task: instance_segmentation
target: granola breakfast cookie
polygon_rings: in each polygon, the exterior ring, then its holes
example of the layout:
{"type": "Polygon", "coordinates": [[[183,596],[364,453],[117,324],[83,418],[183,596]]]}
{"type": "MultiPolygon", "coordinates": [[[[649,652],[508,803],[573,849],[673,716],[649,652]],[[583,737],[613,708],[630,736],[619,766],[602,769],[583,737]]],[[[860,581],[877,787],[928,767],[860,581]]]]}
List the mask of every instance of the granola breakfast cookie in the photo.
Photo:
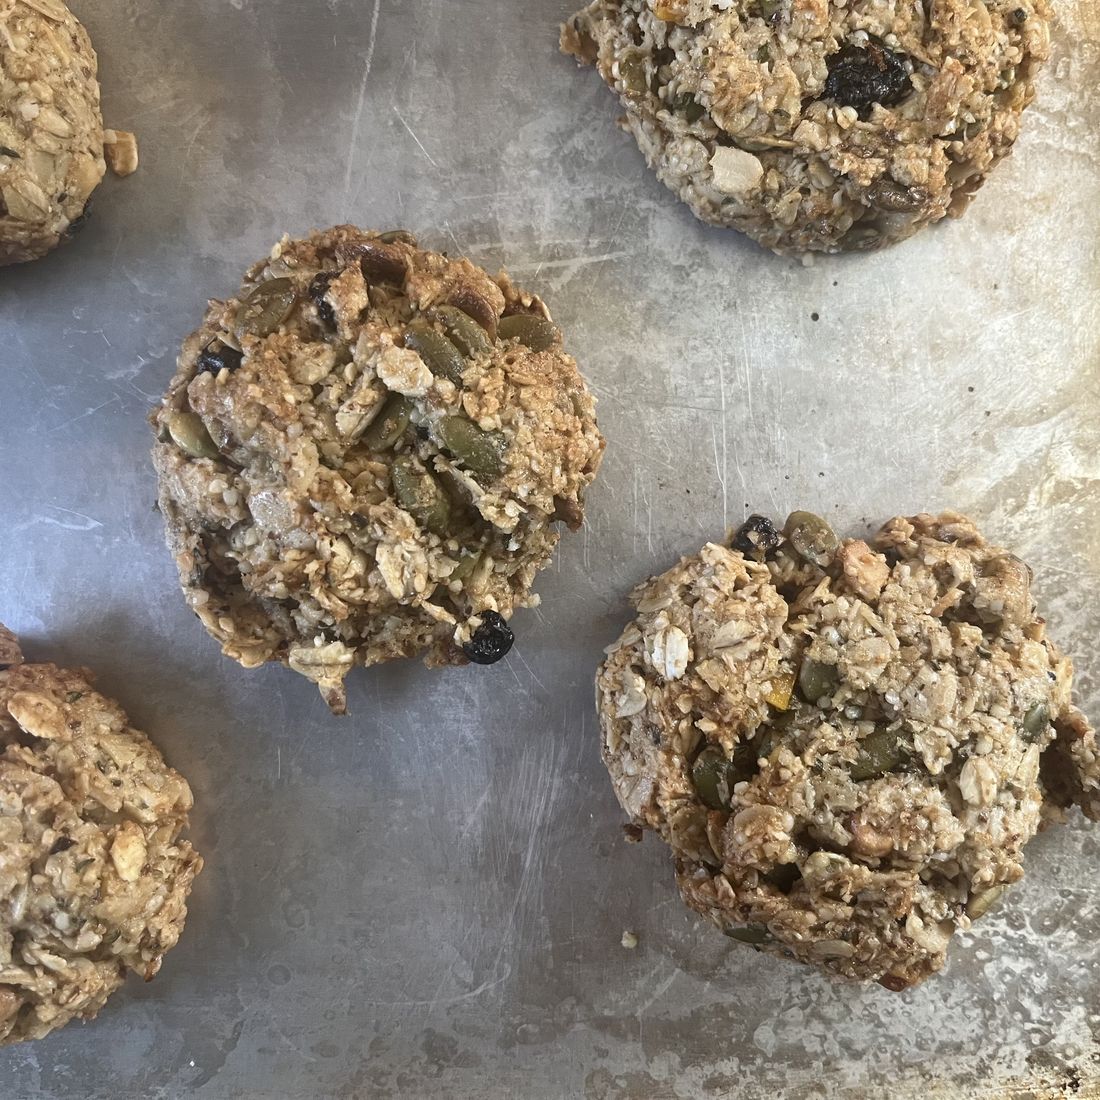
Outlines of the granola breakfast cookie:
{"type": "Polygon", "coordinates": [[[985,913],[1008,885],[1022,878],[1022,846],[1047,822],[1065,820],[1065,808],[1076,803],[1092,821],[1100,819],[1100,765],[1093,728],[1071,702],[1072,664],[1047,637],[1030,595],[1030,569],[1015,556],[986,543],[969,519],[953,512],[891,519],[871,542],[837,539],[823,519],[796,511],[781,536],[766,518],[754,515],[727,546],[712,544],[634,589],[637,616],[610,650],[597,679],[603,757],[632,826],[653,828],[673,849],[678,886],[687,905],[738,940],[774,955],[808,963],[833,978],[905,989],[942,968],[949,937],[985,913]]]}
{"type": "Polygon", "coordinates": [[[1034,97],[1034,77],[1049,54],[1050,9],[1045,0],[939,0],[927,5],[879,0],[596,0],[562,27],[561,48],[582,63],[593,63],[627,109],[621,125],[633,133],[651,169],[704,221],[738,229],[777,253],[833,252],[875,249],[906,238],[948,214],[959,217],[994,165],[1009,153],[1019,131],[1021,112],[1034,97]]]}
{"type": "Polygon", "coordinates": [[[85,30],[60,0],[0,0],[0,266],[39,258],[64,240],[80,223],[90,195],[105,173],[104,144],[97,78],[97,59],[85,30]]]}
{"type": "Polygon", "coordinates": [[[188,602],[226,653],[248,668],[277,659],[315,682],[334,713],[345,712],[344,676],[352,667],[425,653],[428,666],[492,662],[505,655],[513,639],[506,622],[514,608],[537,605],[530,586],[559,539],[555,521],[581,527],[585,489],[595,475],[603,450],[592,399],[542,301],[514,287],[502,272],[494,279],[468,261],[421,249],[404,230],[380,235],[343,225],[300,241],[286,238],[248,272],[238,297],[211,303],[201,329],[186,340],[164,404],[153,413],[160,506],[188,602]]]}
{"type": "Polygon", "coordinates": [[[40,1038],[76,1017],[92,1019],[132,969],[148,982],[159,970],[163,955],[176,944],[186,918],[186,898],[203,862],[187,841],[177,839],[193,803],[190,788],[182,777],[167,766],[146,735],[131,727],[117,703],[92,690],[89,669],[65,670],[50,664],[25,665],[15,636],[0,625],[0,889],[0,1045],[40,1038]]]}

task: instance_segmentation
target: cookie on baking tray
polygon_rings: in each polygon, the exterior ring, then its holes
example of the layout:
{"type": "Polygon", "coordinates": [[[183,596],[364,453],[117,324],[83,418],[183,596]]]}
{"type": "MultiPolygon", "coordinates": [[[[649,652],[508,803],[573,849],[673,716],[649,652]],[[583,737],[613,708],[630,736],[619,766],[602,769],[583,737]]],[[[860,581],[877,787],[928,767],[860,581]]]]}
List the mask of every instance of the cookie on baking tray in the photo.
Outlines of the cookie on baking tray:
{"type": "Polygon", "coordinates": [[[795,512],[781,534],[765,517],[752,516],[727,546],[712,544],[636,588],[631,598],[638,615],[610,649],[596,680],[603,754],[619,800],[635,827],[654,829],[673,851],[678,885],[685,902],[733,938],[773,955],[807,963],[833,978],[905,989],[942,968],[951,934],[969,928],[1023,872],[1022,849],[1035,832],[1077,803],[1091,820],[1100,819],[1100,767],[1094,731],[1071,701],[1072,663],[1047,636],[1030,594],[1030,570],[1019,558],[985,541],[970,520],[954,512],[892,519],[871,540],[838,540],[828,524],[808,512],[795,512]]]}
{"type": "Polygon", "coordinates": [[[89,198],[105,171],[96,56],[84,28],[60,0],[0,0],[0,115],[0,266],[39,258],[62,241],[79,224],[89,198]]]}
{"type": "Polygon", "coordinates": [[[468,262],[423,249],[404,230],[383,234],[342,226],[297,241],[286,238],[248,272],[239,294],[209,307],[201,328],[185,342],[168,394],[153,415],[159,502],[187,601],[225,653],[247,667],[278,660],[316,682],[334,713],[345,711],[344,675],[353,667],[424,653],[428,666],[496,662],[513,642],[507,621],[515,608],[538,604],[530,585],[558,542],[558,521],[577,531],[582,522],[585,490],[596,474],[605,444],[595,424],[594,401],[541,300],[468,262]]]}
{"type": "Polygon", "coordinates": [[[76,1017],[91,1019],[132,970],[148,981],[159,971],[163,955],[177,943],[186,915],[186,898],[203,862],[187,841],[178,839],[193,801],[188,783],[166,764],[146,735],[131,727],[118,704],[93,690],[88,669],[64,670],[50,664],[25,664],[15,635],[0,627],[0,1045],[39,1038],[76,1017]]]}
{"type": "Polygon", "coordinates": [[[782,0],[595,0],[562,27],[562,49],[584,63],[593,63],[627,110],[622,124],[633,133],[651,169],[703,220],[741,230],[764,246],[782,253],[861,251],[900,241],[947,215],[960,216],[992,168],[1009,153],[1020,129],[1020,114],[1034,96],[1034,77],[1049,53],[1050,8],[1044,0],[943,0],[930,4],[782,0]]]}

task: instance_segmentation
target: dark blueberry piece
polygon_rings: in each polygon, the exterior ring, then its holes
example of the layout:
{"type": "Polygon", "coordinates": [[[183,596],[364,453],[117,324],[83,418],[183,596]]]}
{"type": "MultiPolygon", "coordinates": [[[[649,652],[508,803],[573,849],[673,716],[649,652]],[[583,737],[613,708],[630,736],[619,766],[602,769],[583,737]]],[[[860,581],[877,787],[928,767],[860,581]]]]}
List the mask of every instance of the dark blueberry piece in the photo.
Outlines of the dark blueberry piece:
{"type": "Polygon", "coordinates": [[[50,855],[61,853],[75,846],[76,841],[71,838],[62,836],[55,842],[50,851],[50,855]]]}
{"type": "Polygon", "coordinates": [[[0,156],[4,156],[10,158],[21,159],[20,154],[14,150],[6,146],[0,145],[0,156]]]}
{"type": "Polygon", "coordinates": [[[67,237],[72,235],[82,229],[87,223],[91,215],[92,200],[89,198],[86,202],[80,215],[71,222],[65,232],[67,237]]]}
{"type": "Polygon", "coordinates": [[[325,297],[330,284],[337,276],[338,272],[321,272],[315,276],[310,285],[308,291],[309,298],[316,306],[320,320],[327,326],[331,328],[336,328],[336,318],[332,307],[325,297]]]}
{"type": "Polygon", "coordinates": [[[482,611],[476,616],[481,619],[481,624],[474,632],[469,641],[462,645],[463,652],[471,662],[484,665],[496,663],[508,653],[514,642],[514,634],[500,614],[494,611],[482,611]]]}
{"type": "Polygon", "coordinates": [[[1011,15],[1012,21],[1017,25],[1021,25],[1027,21],[1028,14],[1025,8],[1016,8],[1011,15]]]}
{"type": "Polygon", "coordinates": [[[844,106],[854,107],[864,121],[870,117],[873,105],[893,106],[898,104],[912,91],[912,83],[901,56],[893,52],[872,37],[864,48],[848,43],[827,60],[828,73],[824,93],[844,106]]]}
{"type": "Polygon", "coordinates": [[[196,373],[208,372],[217,375],[223,368],[233,372],[242,364],[242,353],[235,349],[224,344],[211,342],[200,354],[196,363],[196,373]]]}
{"type": "Polygon", "coordinates": [[[733,549],[739,551],[747,557],[758,558],[776,549],[781,537],[768,517],[753,513],[737,531],[731,545],[733,549]]]}

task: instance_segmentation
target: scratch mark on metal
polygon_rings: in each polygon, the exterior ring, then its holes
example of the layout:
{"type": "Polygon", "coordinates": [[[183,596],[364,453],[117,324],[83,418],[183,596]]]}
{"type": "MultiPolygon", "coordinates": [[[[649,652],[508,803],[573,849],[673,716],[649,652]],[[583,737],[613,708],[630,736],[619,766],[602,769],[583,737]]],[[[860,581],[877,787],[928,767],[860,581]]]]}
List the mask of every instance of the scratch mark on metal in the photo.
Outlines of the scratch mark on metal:
{"type": "Polygon", "coordinates": [[[433,159],[416,134],[395,106],[391,108],[415,142],[432,166],[438,168],[437,162],[433,159]]]}
{"type": "Polygon", "coordinates": [[[356,109],[352,125],[352,133],[348,151],[344,185],[344,198],[347,199],[350,193],[353,167],[357,145],[359,129],[366,98],[366,88],[371,69],[376,40],[381,0],[375,0],[373,8],[367,50],[364,62],[364,69],[360,84],[356,109]]]}

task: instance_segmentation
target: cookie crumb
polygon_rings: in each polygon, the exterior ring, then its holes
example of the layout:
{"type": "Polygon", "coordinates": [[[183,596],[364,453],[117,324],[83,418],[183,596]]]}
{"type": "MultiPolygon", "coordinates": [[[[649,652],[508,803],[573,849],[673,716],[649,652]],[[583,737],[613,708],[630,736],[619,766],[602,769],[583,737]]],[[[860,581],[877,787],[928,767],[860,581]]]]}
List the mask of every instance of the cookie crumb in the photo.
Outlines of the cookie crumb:
{"type": "Polygon", "coordinates": [[[138,166],[138,153],[136,137],[133,133],[108,129],[104,131],[104,156],[107,164],[115,175],[121,178],[127,177],[135,172],[138,166]]]}
{"type": "Polygon", "coordinates": [[[633,949],[637,947],[639,943],[639,937],[633,931],[627,930],[623,930],[621,941],[621,946],[628,949],[633,949]]]}

